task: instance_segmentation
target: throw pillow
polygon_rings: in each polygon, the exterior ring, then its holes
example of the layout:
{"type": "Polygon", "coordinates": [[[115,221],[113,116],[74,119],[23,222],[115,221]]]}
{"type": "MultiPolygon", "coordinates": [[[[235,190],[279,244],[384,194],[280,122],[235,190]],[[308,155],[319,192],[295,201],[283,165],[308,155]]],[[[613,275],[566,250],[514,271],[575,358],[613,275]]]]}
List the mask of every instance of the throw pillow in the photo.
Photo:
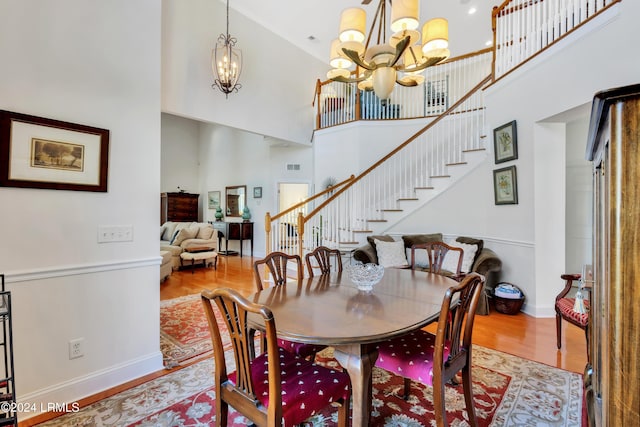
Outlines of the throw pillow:
{"type": "Polygon", "coordinates": [[[163,225],[164,231],[161,240],[169,241],[169,242],[173,239],[176,229],[176,227],[177,223],[173,222],[167,222],[163,225]]]}
{"type": "Polygon", "coordinates": [[[198,232],[199,228],[197,227],[191,227],[187,228],[184,228],[177,230],[174,237],[171,242],[171,245],[176,246],[180,246],[184,240],[191,239],[195,238],[198,232]]]}
{"type": "MultiPolygon", "coordinates": [[[[463,248],[463,259],[461,269],[461,273],[467,273],[471,271],[477,250],[477,245],[474,245],[457,242],[448,243],[449,246],[463,248]]],[[[459,258],[459,253],[454,251],[448,251],[442,265],[442,269],[452,272],[456,271],[459,258]]]]}
{"type": "Polygon", "coordinates": [[[207,225],[200,225],[198,231],[196,238],[199,239],[210,240],[212,237],[214,233],[214,229],[213,228],[210,224],[205,224],[207,225]]]}
{"type": "MultiPolygon", "coordinates": [[[[416,268],[423,268],[428,269],[430,264],[427,251],[424,249],[416,249],[414,253],[415,258],[414,263],[416,268]]],[[[411,248],[407,248],[406,251],[407,260],[410,261],[411,259],[411,248]]]]}
{"type": "Polygon", "coordinates": [[[396,241],[388,242],[376,239],[374,240],[378,259],[378,264],[386,268],[389,267],[407,267],[408,263],[406,258],[404,245],[403,241],[396,241]]]}
{"type": "Polygon", "coordinates": [[[431,234],[423,234],[407,235],[403,235],[402,238],[404,242],[406,248],[411,248],[414,244],[418,244],[435,242],[439,242],[443,241],[443,237],[442,233],[433,233],[431,234]]]}
{"type": "Polygon", "coordinates": [[[456,238],[457,243],[458,242],[468,244],[476,245],[477,247],[476,255],[475,255],[473,263],[475,264],[476,261],[480,255],[480,254],[483,249],[484,241],[481,239],[477,239],[469,237],[461,236],[460,236],[456,238]]]}
{"type": "Polygon", "coordinates": [[[377,236],[368,236],[367,239],[368,243],[372,246],[375,251],[376,249],[376,240],[387,242],[394,242],[394,238],[388,235],[379,235],[377,236]]]}

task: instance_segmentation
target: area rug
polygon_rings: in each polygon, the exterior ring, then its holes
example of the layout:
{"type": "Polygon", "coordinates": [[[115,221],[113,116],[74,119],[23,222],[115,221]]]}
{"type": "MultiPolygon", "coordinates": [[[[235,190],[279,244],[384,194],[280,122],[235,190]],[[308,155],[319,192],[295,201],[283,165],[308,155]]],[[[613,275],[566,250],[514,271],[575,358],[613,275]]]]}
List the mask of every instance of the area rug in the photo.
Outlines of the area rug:
{"type": "Polygon", "coordinates": [[[171,368],[181,364],[187,364],[200,358],[212,355],[212,345],[206,317],[199,294],[195,294],[160,302],[160,345],[164,360],[165,367],[171,368]]]}
{"type": "MultiPolygon", "coordinates": [[[[474,401],[479,426],[561,426],[572,427],[585,425],[582,415],[582,380],[580,375],[475,345],[473,359],[474,401]]],[[[206,426],[214,424],[215,392],[213,388],[213,358],[208,358],[91,405],[74,414],[68,414],[45,423],[41,426],[106,426],[175,427],[206,426]]],[[[434,426],[432,399],[432,388],[413,382],[409,401],[405,402],[396,396],[402,389],[402,378],[376,367],[374,371],[373,404],[370,426],[401,427],[434,426]]],[[[450,426],[468,426],[462,391],[460,387],[447,387],[446,398],[447,416],[450,426]]],[[[328,411],[309,420],[313,427],[333,427],[336,423],[336,412],[328,411]]],[[[247,420],[232,410],[228,421],[235,427],[249,425],[247,420]]],[[[318,355],[318,362],[329,365],[336,364],[329,349],[318,355]]]]}

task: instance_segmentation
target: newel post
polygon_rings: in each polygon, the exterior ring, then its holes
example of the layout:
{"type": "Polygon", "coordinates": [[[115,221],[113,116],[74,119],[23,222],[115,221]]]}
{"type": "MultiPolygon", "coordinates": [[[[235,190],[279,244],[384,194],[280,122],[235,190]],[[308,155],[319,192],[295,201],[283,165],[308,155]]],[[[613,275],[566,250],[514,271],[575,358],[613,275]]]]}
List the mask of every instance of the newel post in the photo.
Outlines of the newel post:
{"type": "Polygon", "coordinates": [[[304,231],[304,217],[301,211],[298,214],[298,253],[302,260],[303,258],[303,251],[304,231]]]}
{"type": "Polygon", "coordinates": [[[266,212],[265,217],[265,238],[266,250],[265,254],[267,255],[271,252],[270,249],[270,243],[271,221],[271,217],[269,212],[266,212]]]}

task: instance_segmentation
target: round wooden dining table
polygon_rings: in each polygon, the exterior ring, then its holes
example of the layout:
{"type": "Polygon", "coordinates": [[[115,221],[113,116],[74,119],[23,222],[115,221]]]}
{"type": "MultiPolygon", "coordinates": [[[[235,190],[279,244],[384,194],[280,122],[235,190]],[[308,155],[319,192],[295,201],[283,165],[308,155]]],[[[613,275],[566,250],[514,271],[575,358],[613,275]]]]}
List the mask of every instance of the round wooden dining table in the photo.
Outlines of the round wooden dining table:
{"type": "Polygon", "coordinates": [[[291,341],[332,346],[334,350],[334,356],[350,376],[352,387],[352,426],[368,426],[371,410],[372,388],[372,369],[377,358],[376,343],[422,327],[438,319],[445,291],[458,282],[444,276],[408,269],[387,268],[382,279],[371,292],[362,292],[350,281],[347,273],[335,273],[304,279],[301,283],[291,282],[285,285],[267,288],[254,294],[250,299],[257,303],[267,305],[274,314],[278,337],[291,341]]]}

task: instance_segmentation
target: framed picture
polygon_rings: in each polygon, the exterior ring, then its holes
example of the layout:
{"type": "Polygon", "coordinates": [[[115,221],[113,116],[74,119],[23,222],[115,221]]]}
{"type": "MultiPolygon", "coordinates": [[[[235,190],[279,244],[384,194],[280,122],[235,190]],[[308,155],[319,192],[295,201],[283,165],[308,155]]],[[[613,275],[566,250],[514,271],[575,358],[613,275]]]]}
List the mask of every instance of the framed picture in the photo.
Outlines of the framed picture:
{"type": "Polygon", "coordinates": [[[506,168],[498,169],[493,171],[494,189],[495,205],[511,204],[518,204],[517,187],[516,166],[511,166],[506,168]]]}
{"type": "Polygon", "coordinates": [[[209,191],[208,194],[208,205],[209,209],[216,209],[221,206],[220,205],[221,195],[221,191],[209,191]]]}
{"type": "Polygon", "coordinates": [[[494,148],[495,162],[496,164],[516,159],[518,158],[517,145],[517,137],[516,122],[515,120],[494,129],[494,148]]]}
{"type": "Polygon", "coordinates": [[[253,190],[253,197],[256,198],[262,198],[262,187],[254,187],[253,190]]]}
{"type": "Polygon", "coordinates": [[[65,190],[107,192],[107,183],[109,136],[109,130],[18,113],[0,110],[0,186],[65,190]]]}

